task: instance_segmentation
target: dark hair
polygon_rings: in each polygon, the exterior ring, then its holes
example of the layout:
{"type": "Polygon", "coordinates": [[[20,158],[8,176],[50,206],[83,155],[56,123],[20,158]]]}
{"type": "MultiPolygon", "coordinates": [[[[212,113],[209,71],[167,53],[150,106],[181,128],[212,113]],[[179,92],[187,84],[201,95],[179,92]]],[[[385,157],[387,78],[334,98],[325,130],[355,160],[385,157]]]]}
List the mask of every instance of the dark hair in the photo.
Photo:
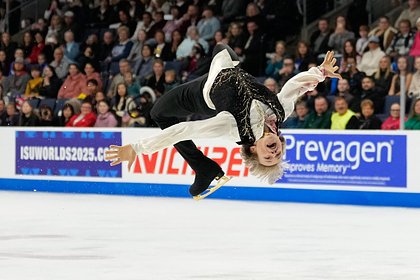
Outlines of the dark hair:
{"type": "Polygon", "coordinates": [[[345,60],[349,57],[355,58],[355,59],[357,58],[356,45],[355,40],[351,39],[349,39],[345,41],[343,45],[343,60],[345,60]],[[351,53],[349,54],[346,53],[345,48],[345,47],[347,43],[350,43],[353,49],[351,53]]]}
{"type": "Polygon", "coordinates": [[[53,78],[57,78],[58,80],[58,76],[57,75],[54,67],[50,65],[45,65],[43,69],[47,68],[51,70],[50,71],[54,74],[52,76],[53,78]]]}
{"type": "Polygon", "coordinates": [[[78,71],[81,72],[80,67],[77,63],[70,63],[68,67],[69,70],[71,66],[75,66],[78,71]]]}
{"type": "Polygon", "coordinates": [[[86,84],[90,84],[89,83],[96,85],[94,86],[98,86],[99,85],[97,80],[93,79],[88,79],[90,80],[87,80],[86,84]]]}

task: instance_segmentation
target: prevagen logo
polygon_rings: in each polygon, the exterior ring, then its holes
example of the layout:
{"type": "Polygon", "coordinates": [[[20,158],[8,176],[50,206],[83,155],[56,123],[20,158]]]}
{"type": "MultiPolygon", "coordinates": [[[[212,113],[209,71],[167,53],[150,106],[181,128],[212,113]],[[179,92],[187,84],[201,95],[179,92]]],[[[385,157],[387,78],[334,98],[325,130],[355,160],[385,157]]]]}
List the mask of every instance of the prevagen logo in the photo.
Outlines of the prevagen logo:
{"type": "Polygon", "coordinates": [[[283,182],[312,184],[317,183],[334,184],[357,185],[393,186],[406,187],[406,135],[368,135],[362,134],[358,135],[342,134],[335,135],[327,134],[286,134],[286,153],[285,158],[289,163],[289,167],[284,177],[283,182]]]}

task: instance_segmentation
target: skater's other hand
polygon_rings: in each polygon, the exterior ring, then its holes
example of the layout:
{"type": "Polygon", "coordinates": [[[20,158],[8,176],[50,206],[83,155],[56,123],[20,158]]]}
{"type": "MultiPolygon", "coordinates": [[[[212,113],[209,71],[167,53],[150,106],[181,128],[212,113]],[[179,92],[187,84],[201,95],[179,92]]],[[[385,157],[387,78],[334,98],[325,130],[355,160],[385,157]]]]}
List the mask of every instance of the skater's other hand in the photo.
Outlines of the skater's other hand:
{"type": "Polygon", "coordinates": [[[324,68],[326,76],[332,78],[337,78],[342,79],[341,75],[338,73],[334,73],[340,68],[337,66],[335,66],[336,60],[334,57],[334,52],[332,51],[328,51],[326,54],[326,55],[323,62],[320,66],[324,68]]]}
{"type": "Polygon", "coordinates": [[[110,161],[111,161],[110,165],[113,166],[117,165],[125,161],[128,161],[128,170],[130,171],[136,157],[136,154],[134,150],[131,146],[131,145],[118,146],[114,145],[110,145],[110,150],[106,151],[105,154],[105,160],[110,161]]]}

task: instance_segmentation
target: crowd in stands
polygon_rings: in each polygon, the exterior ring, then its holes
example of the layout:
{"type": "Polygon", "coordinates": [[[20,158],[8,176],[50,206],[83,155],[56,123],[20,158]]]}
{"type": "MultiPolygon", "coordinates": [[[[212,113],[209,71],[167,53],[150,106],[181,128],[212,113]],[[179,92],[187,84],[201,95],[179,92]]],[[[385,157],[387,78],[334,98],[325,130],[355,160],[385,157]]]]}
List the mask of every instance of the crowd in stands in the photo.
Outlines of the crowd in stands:
{"type": "MultiPolygon", "coordinates": [[[[399,99],[402,91],[407,95],[405,129],[420,129],[420,3],[416,0],[408,0],[408,8],[404,9],[394,23],[386,16],[381,16],[371,27],[353,10],[334,19],[318,18],[318,29],[306,39],[291,44],[289,39],[298,34],[300,24],[299,1],[277,0],[171,0],[105,0],[93,1],[71,0],[52,0],[42,18],[28,25],[16,42],[10,36],[19,31],[10,26],[8,34],[0,20],[0,126],[145,127],[157,126],[149,115],[154,103],[172,88],[209,72],[213,47],[218,43],[228,44],[240,58],[242,68],[253,75],[274,93],[279,92],[287,81],[298,73],[320,64],[327,50],[334,50],[343,79],[328,79],[298,101],[295,112],[284,124],[284,128],[339,129],[399,129],[401,109],[399,99]]],[[[195,120],[201,116],[190,116],[195,120]]]]}

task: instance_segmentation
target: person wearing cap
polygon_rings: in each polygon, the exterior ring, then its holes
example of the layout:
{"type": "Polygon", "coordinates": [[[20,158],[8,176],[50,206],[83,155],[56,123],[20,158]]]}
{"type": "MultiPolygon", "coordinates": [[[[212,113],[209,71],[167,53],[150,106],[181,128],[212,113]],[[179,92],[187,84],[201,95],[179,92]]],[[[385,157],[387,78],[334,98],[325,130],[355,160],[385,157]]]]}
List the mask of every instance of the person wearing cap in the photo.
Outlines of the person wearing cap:
{"type": "Polygon", "coordinates": [[[41,68],[37,65],[35,65],[31,67],[31,75],[32,79],[29,80],[26,86],[25,94],[25,98],[30,98],[39,96],[39,91],[42,84],[43,79],[41,76],[41,68]]]}
{"type": "Polygon", "coordinates": [[[380,41],[378,37],[376,36],[370,36],[368,40],[368,46],[369,50],[363,54],[361,61],[358,66],[358,70],[367,74],[365,75],[371,76],[375,72],[378,67],[381,58],[385,56],[385,53],[380,49],[379,45],[380,41]]]}
{"type": "Polygon", "coordinates": [[[25,70],[24,59],[21,57],[19,57],[15,59],[13,66],[14,74],[9,75],[5,80],[4,83],[4,92],[8,94],[10,98],[15,98],[19,97],[24,94],[26,87],[27,82],[30,80],[30,77],[25,70]]]}

